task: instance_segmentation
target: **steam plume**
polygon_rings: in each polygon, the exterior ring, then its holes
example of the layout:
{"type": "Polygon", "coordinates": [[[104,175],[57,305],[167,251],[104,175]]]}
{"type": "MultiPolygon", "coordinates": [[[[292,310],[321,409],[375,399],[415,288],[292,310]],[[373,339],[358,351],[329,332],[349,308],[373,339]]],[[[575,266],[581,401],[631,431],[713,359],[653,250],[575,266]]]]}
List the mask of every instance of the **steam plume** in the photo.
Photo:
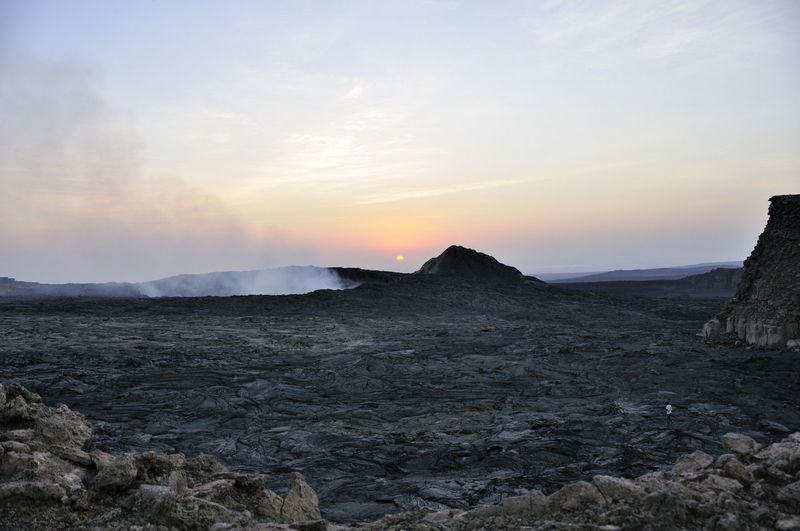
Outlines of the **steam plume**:
{"type": "Polygon", "coordinates": [[[323,289],[340,290],[351,286],[346,285],[335,271],[330,269],[309,266],[303,267],[294,266],[275,269],[239,272],[223,272],[188,275],[180,275],[154,281],[136,284],[141,294],[150,297],[158,297],[171,296],[176,297],[209,296],[262,295],[277,295],[300,294],[323,289]]]}

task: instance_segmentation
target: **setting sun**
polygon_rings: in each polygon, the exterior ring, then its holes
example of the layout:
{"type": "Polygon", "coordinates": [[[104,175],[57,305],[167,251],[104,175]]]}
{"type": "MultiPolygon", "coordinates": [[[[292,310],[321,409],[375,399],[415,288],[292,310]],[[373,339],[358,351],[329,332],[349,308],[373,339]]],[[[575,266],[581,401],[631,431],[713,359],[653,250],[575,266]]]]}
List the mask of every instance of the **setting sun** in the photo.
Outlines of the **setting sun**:
{"type": "Polygon", "coordinates": [[[397,255],[396,257],[396,261],[400,261],[398,262],[404,261],[404,256],[402,255],[397,255]]]}

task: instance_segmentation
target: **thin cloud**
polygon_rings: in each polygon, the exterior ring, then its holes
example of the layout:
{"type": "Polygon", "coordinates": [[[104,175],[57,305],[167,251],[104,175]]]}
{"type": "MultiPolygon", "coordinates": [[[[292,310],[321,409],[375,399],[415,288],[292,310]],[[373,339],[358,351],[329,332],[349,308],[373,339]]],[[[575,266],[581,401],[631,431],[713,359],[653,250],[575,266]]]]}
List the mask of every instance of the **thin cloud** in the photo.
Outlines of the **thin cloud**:
{"type": "Polygon", "coordinates": [[[725,3],[721,4],[705,1],[678,1],[648,2],[628,0],[610,3],[586,2],[559,2],[526,19],[527,25],[541,46],[556,47],[592,66],[608,66],[625,61],[681,58],[705,60],[717,55],[757,53],[768,49],[770,41],[769,23],[781,16],[781,4],[725,3]]]}
{"type": "Polygon", "coordinates": [[[354,203],[356,205],[369,205],[440,196],[480,190],[509,186],[526,182],[526,179],[513,179],[511,180],[502,180],[456,185],[420,189],[393,193],[377,194],[366,197],[354,203]]]}

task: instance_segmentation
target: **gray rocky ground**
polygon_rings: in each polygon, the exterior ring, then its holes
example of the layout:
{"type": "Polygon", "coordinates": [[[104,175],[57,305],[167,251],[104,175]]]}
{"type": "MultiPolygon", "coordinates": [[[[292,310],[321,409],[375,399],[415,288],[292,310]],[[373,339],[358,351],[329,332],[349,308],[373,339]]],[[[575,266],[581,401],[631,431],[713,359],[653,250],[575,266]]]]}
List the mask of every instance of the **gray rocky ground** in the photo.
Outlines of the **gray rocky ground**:
{"type": "Polygon", "coordinates": [[[365,527],[376,530],[416,530],[425,531],[497,529],[558,530],[592,529],[605,531],[651,529],[657,530],[692,529],[736,530],[759,529],[800,530],[800,433],[794,433],[782,441],[763,448],[751,438],[738,433],[728,433],[721,438],[725,452],[716,458],[700,450],[680,457],[671,468],[645,474],[634,479],[596,475],[589,481],[572,482],[549,496],[537,491],[521,496],[506,498],[501,504],[467,511],[425,511],[388,517],[365,527]]]}
{"type": "Polygon", "coordinates": [[[94,429],[92,451],[182,453],[190,460],[205,452],[235,472],[268,474],[268,487],[282,496],[293,472],[301,472],[319,496],[322,517],[335,522],[365,521],[408,510],[461,511],[541,490],[548,494],[570,482],[607,474],[632,478],[662,469],[684,454],[700,450],[716,457],[726,452],[719,438],[729,431],[743,432],[763,445],[778,441],[799,427],[800,356],[789,350],[759,351],[707,343],[696,335],[705,320],[724,305],[721,299],[659,299],[580,292],[534,283],[486,286],[435,276],[340,271],[363,284],[352,290],[318,292],[302,296],[163,299],[55,299],[0,302],[0,381],[25,385],[51,403],[61,402],[84,414],[94,429]],[[675,405],[673,426],[665,426],[664,405],[675,405]]]}
{"type": "Polygon", "coordinates": [[[548,496],[537,490],[468,511],[424,508],[362,524],[332,525],[320,518],[317,495],[300,474],[292,473],[285,496],[265,488],[266,475],[234,473],[204,454],[190,459],[179,453],[167,454],[154,452],[113,454],[91,449],[91,426],[84,418],[64,405],[53,407],[43,404],[38,395],[17,384],[0,384],[0,529],[169,530],[173,529],[246,530],[378,530],[601,529],[608,531],[626,529],[800,529],[800,432],[765,447],[746,435],[730,432],[721,437],[725,452],[716,458],[700,450],[680,457],[672,466],[631,479],[598,474],[589,481],[573,481],[548,496]]]}

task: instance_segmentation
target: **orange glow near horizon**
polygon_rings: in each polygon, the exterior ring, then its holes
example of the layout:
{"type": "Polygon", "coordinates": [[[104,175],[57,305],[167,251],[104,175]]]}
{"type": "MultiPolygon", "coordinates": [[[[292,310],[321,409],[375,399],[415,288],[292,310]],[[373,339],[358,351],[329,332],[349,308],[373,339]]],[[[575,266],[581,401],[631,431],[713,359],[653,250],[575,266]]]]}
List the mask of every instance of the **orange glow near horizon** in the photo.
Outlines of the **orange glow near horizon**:
{"type": "MultiPolygon", "coordinates": [[[[303,264],[410,270],[453,244],[478,249],[527,272],[635,268],[744,259],[764,226],[769,196],[794,192],[800,183],[800,118],[797,10],[790,1],[701,3],[689,9],[654,9],[650,3],[506,3],[500,17],[491,3],[404,2],[344,3],[322,10],[308,10],[299,4],[276,10],[271,3],[214,4],[193,14],[194,31],[183,34],[180,48],[171,45],[186,16],[179,2],[160,11],[160,23],[136,51],[127,44],[141,41],[141,25],[122,23],[111,2],[89,1],[93,9],[75,10],[64,2],[17,2],[0,59],[0,235],[0,275],[45,282],[143,281],[188,272],[243,270],[303,264]],[[408,40],[398,25],[419,29],[419,39],[408,40]],[[479,59],[459,52],[484,42],[479,59]],[[205,35],[236,33],[236,38],[209,41],[205,35]],[[197,60],[184,61],[184,50],[194,50],[197,60]],[[366,40],[353,47],[352,34],[366,40]]],[[[149,9],[131,2],[135,20],[149,20],[149,9]]]]}

